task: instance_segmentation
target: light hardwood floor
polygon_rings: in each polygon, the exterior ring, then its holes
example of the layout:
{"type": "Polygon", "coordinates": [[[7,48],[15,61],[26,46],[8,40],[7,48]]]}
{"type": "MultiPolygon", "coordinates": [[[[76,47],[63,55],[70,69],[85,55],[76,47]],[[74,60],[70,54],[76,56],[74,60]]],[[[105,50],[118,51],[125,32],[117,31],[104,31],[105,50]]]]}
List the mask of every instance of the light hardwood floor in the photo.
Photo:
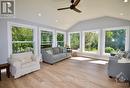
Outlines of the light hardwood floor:
{"type": "Polygon", "coordinates": [[[41,63],[41,68],[40,70],[29,74],[17,79],[10,78],[6,78],[5,74],[3,72],[2,77],[2,81],[0,81],[0,88],[130,88],[128,87],[122,87],[116,83],[114,79],[109,79],[107,75],[106,67],[108,66],[101,64],[89,63],[94,60],[89,59],[84,60],[84,58],[70,58],[72,59],[67,59],[58,63],[57,63],[53,65],[45,64],[46,63],[41,63]]]}

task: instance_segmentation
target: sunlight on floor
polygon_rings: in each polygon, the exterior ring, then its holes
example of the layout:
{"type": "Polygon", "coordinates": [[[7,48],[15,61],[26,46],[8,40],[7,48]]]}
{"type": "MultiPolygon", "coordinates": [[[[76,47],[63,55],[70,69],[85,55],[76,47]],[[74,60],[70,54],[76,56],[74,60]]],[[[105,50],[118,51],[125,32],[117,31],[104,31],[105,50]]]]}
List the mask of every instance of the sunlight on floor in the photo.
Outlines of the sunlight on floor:
{"type": "Polygon", "coordinates": [[[83,61],[86,60],[91,60],[93,59],[82,57],[74,57],[70,58],[70,59],[83,61]]]}
{"type": "Polygon", "coordinates": [[[104,65],[108,63],[107,61],[99,60],[95,60],[94,61],[90,61],[88,62],[96,64],[100,64],[104,65]]]}

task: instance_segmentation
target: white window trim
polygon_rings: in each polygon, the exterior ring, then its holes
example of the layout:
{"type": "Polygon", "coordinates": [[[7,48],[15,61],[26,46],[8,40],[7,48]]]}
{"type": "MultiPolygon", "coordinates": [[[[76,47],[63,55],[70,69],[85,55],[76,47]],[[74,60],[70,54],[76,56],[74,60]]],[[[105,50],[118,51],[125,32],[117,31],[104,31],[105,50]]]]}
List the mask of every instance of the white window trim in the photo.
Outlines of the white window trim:
{"type": "Polygon", "coordinates": [[[33,36],[34,50],[34,54],[38,55],[36,54],[38,54],[37,43],[37,27],[35,26],[23,24],[19,23],[11,22],[7,22],[7,31],[8,45],[8,56],[9,58],[12,53],[12,42],[13,44],[12,39],[12,26],[23,27],[27,28],[31,28],[33,31],[33,36]]]}
{"type": "Polygon", "coordinates": [[[103,42],[102,40],[103,44],[102,49],[103,47],[102,55],[105,56],[109,56],[109,54],[107,53],[105,53],[105,32],[109,30],[115,30],[126,29],[126,34],[125,41],[126,39],[125,44],[125,51],[128,51],[129,50],[129,46],[130,40],[129,42],[130,31],[130,27],[128,26],[124,26],[120,27],[114,27],[103,29],[103,34],[102,38],[103,42]]]}
{"type": "Polygon", "coordinates": [[[82,34],[83,38],[83,41],[82,39],[83,43],[82,46],[83,44],[82,49],[82,51],[85,53],[92,54],[96,54],[100,55],[100,46],[101,48],[100,41],[101,43],[100,38],[101,32],[100,34],[100,29],[93,29],[95,30],[91,30],[83,31],[83,36],[82,34]],[[97,32],[98,34],[98,48],[97,52],[89,51],[85,51],[85,32],[97,32]]]}
{"type": "Polygon", "coordinates": [[[79,33],[80,41],[79,50],[72,50],[75,51],[81,51],[82,47],[81,44],[82,40],[81,36],[82,32],[78,31],[74,32],[68,32],[68,44],[70,48],[70,34],[77,33],[79,33]]]}
{"type": "Polygon", "coordinates": [[[38,47],[39,51],[39,55],[41,55],[41,31],[47,31],[52,32],[53,37],[52,42],[52,47],[55,47],[55,41],[56,43],[55,36],[55,31],[56,30],[47,28],[39,27],[39,40],[38,38],[39,42],[39,46],[38,47]]]}
{"type": "MultiPolygon", "coordinates": [[[[58,43],[57,38],[57,34],[60,33],[64,35],[64,42],[63,40],[64,44],[65,47],[66,42],[66,32],[60,31],[56,31],[56,47],[57,45],[57,41],[58,43]]],[[[61,40],[61,42],[62,42],[62,41],[61,40]]]]}

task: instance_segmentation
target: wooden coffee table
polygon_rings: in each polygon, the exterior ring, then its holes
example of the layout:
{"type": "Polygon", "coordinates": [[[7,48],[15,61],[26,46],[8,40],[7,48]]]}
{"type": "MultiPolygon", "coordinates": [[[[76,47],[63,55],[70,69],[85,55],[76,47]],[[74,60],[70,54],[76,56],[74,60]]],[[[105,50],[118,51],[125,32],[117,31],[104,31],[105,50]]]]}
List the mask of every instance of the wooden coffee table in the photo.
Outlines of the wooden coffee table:
{"type": "Polygon", "coordinates": [[[0,81],[1,79],[1,71],[2,69],[6,69],[6,73],[8,78],[10,77],[10,64],[8,63],[4,63],[6,64],[0,64],[0,81]]]}

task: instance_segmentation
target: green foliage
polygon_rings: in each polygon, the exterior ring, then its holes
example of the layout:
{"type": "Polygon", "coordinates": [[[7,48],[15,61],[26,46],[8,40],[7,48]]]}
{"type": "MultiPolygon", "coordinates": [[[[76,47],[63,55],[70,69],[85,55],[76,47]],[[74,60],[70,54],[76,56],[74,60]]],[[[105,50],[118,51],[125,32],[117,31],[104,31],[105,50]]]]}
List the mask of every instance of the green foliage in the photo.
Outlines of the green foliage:
{"type": "Polygon", "coordinates": [[[77,50],[79,48],[80,42],[80,37],[79,33],[72,33],[74,34],[70,34],[70,47],[73,49],[77,50]]]}
{"type": "Polygon", "coordinates": [[[12,29],[12,40],[15,41],[33,41],[33,30],[28,28],[20,27],[13,26],[12,29]]]}
{"type": "Polygon", "coordinates": [[[110,53],[114,52],[115,50],[114,49],[110,47],[106,47],[105,50],[105,52],[110,53]]]}
{"type": "Polygon", "coordinates": [[[64,47],[64,34],[60,33],[57,33],[57,43],[58,47],[64,47]]]}
{"type": "Polygon", "coordinates": [[[85,50],[88,51],[97,51],[98,49],[98,34],[95,32],[85,32],[85,50]]]}
{"type": "Polygon", "coordinates": [[[64,41],[64,34],[60,33],[57,33],[57,41],[64,41]]]}
{"type": "Polygon", "coordinates": [[[13,49],[13,53],[18,53],[28,51],[33,51],[33,43],[13,43],[12,47],[13,49]]]}
{"type": "Polygon", "coordinates": [[[58,47],[64,47],[64,42],[57,42],[58,47]]]}
{"type": "Polygon", "coordinates": [[[52,47],[53,33],[48,31],[43,31],[41,32],[41,45],[42,47],[47,48],[49,46],[49,47],[52,47]],[[46,47],[46,46],[48,46],[46,47]]]}
{"type": "Polygon", "coordinates": [[[41,34],[41,41],[47,42],[49,42],[47,41],[52,42],[53,37],[53,33],[48,31],[42,31],[41,34]]]}

